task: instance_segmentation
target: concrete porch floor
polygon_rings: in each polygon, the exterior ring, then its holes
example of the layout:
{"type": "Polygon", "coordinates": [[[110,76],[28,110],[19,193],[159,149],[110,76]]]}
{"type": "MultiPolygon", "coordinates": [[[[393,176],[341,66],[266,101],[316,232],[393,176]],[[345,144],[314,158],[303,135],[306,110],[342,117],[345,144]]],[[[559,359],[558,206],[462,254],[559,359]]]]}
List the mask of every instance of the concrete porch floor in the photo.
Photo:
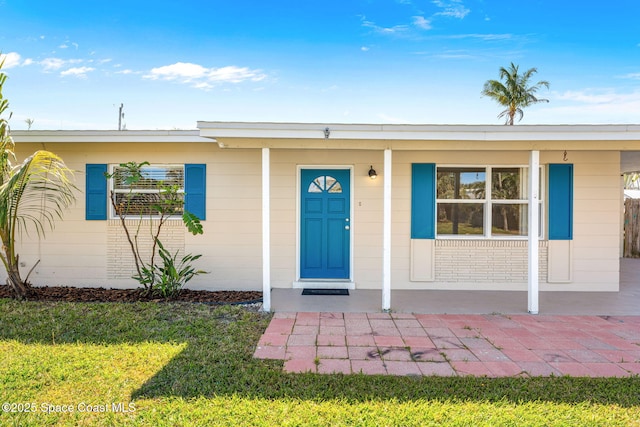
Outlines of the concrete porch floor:
{"type": "MultiPolygon", "coordinates": [[[[391,311],[398,313],[435,314],[527,314],[527,293],[523,291],[465,291],[423,290],[391,290],[391,311]]],[[[632,259],[622,258],[620,265],[620,292],[539,292],[539,314],[576,315],[608,315],[617,316],[640,315],[640,259],[632,259]]],[[[354,313],[381,313],[382,294],[380,290],[351,290],[349,296],[301,296],[302,289],[273,289],[271,299],[273,312],[331,312],[354,313]]]]}

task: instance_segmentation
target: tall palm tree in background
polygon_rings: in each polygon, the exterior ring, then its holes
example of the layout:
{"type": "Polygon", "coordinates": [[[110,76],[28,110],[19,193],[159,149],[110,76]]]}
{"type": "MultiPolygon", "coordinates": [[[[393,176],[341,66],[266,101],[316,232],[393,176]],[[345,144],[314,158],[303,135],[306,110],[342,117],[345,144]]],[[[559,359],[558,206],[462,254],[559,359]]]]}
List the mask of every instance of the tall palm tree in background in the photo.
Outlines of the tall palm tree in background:
{"type": "Polygon", "coordinates": [[[507,108],[499,114],[498,118],[505,117],[505,124],[513,126],[515,117],[518,116],[520,121],[523,116],[523,108],[527,107],[533,104],[544,102],[549,102],[549,99],[536,98],[536,92],[542,87],[550,88],[548,81],[540,81],[531,86],[529,81],[533,74],[537,73],[537,68],[531,68],[522,74],[519,74],[519,66],[515,65],[511,63],[508,69],[500,67],[500,81],[496,80],[489,80],[485,82],[482,95],[492,98],[501,105],[507,108]]]}
{"type": "MultiPolygon", "coordinates": [[[[16,246],[16,238],[30,229],[34,229],[38,236],[42,236],[46,228],[52,228],[54,219],[62,217],[63,211],[75,200],[74,192],[76,188],[70,180],[73,174],[60,157],[48,151],[38,150],[20,164],[12,165],[16,161],[14,141],[11,137],[8,120],[2,116],[8,108],[9,104],[2,94],[2,89],[7,77],[5,73],[0,71],[0,234],[2,245],[0,257],[7,273],[7,283],[13,290],[17,298],[22,299],[27,298],[29,291],[28,275],[23,279],[21,275],[19,257],[16,246]]],[[[4,60],[0,60],[1,71],[4,60]]]]}

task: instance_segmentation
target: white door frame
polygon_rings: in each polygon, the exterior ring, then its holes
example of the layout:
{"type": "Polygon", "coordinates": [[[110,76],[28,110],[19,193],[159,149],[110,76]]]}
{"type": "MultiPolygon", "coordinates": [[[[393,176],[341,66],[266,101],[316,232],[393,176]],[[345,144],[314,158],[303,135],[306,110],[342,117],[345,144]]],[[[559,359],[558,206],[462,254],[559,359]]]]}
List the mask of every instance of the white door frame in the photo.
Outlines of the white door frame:
{"type": "Polygon", "coordinates": [[[312,165],[298,164],[296,170],[296,271],[296,279],[293,283],[293,288],[324,288],[329,287],[333,289],[343,288],[344,289],[355,289],[355,284],[353,278],[354,240],[355,221],[354,214],[354,165],[348,165],[331,164],[327,165],[312,165]],[[322,169],[349,170],[350,201],[350,222],[349,261],[349,279],[301,279],[300,274],[300,255],[301,247],[300,243],[301,239],[300,231],[301,223],[301,173],[303,169],[322,169]]]}

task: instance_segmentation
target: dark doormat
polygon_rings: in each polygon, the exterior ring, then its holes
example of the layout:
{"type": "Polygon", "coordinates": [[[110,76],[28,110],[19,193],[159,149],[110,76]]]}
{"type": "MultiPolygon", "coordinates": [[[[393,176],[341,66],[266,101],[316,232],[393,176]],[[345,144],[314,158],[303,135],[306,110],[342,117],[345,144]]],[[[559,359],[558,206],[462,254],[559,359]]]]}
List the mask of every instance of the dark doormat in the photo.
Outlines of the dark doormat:
{"type": "Polygon", "coordinates": [[[346,289],[310,289],[304,288],[301,295],[349,295],[349,291],[346,289]]]}

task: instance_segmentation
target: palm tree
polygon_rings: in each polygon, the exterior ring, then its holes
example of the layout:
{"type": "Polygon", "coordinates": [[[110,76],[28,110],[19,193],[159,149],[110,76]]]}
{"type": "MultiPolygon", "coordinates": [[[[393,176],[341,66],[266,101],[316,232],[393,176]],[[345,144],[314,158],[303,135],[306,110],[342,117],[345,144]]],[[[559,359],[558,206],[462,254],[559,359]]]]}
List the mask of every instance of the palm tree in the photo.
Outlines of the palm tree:
{"type": "MultiPolygon", "coordinates": [[[[10,135],[8,120],[2,117],[9,104],[2,94],[2,89],[7,76],[0,71],[0,238],[2,242],[0,257],[7,272],[7,282],[13,290],[17,298],[22,299],[27,298],[29,291],[28,275],[23,279],[21,275],[19,257],[16,250],[16,237],[28,230],[27,226],[33,227],[39,236],[43,235],[45,228],[51,228],[55,218],[60,218],[63,212],[75,199],[74,192],[76,188],[70,180],[73,174],[60,157],[50,152],[42,150],[36,151],[21,164],[12,165],[16,158],[14,151],[15,145],[10,135]]],[[[0,61],[1,70],[4,61],[0,61]]]]}
{"type": "Polygon", "coordinates": [[[628,172],[623,174],[624,180],[624,189],[640,189],[640,172],[628,172]]]}
{"type": "Polygon", "coordinates": [[[499,114],[498,118],[505,117],[505,124],[513,125],[515,116],[518,115],[520,121],[523,116],[523,108],[542,102],[549,102],[548,99],[537,98],[534,94],[542,87],[550,88],[548,81],[540,81],[529,87],[529,81],[533,74],[537,73],[537,68],[531,68],[522,74],[519,74],[519,66],[515,65],[511,63],[509,69],[500,68],[500,79],[503,81],[493,80],[489,80],[485,82],[482,95],[490,97],[500,104],[507,108],[499,114]]]}

